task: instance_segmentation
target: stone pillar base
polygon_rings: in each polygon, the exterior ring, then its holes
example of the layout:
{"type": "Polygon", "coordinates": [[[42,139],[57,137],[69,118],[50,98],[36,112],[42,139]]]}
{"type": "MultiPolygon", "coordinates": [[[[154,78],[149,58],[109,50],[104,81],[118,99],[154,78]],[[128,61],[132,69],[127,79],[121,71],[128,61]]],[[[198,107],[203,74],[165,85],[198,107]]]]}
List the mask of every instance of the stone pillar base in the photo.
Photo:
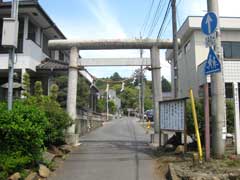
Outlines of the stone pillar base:
{"type": "Polygon", "coordinates": [[[65,140],[67,144],[75,146],[79,145],[79,134],[72,134],[68,133],[65,138],[65,140]]]}
{"type": "Polygon", "coordinates": [[[150,137],[152,146],[157,147],[159,147],[159,134],[151,134],[150,137]]]}

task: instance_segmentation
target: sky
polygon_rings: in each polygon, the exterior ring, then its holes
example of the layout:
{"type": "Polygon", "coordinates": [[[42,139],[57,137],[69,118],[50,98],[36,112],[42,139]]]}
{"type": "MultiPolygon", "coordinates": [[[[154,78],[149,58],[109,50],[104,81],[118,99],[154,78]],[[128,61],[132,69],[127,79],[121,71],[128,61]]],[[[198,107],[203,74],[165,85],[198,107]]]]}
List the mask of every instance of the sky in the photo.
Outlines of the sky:
{"type": "MultiPolygon", "coordinates": [[[[95,40],[100,39],[131,39],[140,38],[140,31],[143,37],[156,38],[164,15],[168,0],[163,0],[159,10],[161,12],[159,22],[155,27],[152,34],[149,31],[159,0],[154,0],[153,7],[149,17],[149,21],[146,21],[147,19],[152,0],[39,0],[40,3],[52,19],[65,35],[69,39],[95,40]]],[[[188,16],[200,16],[205,14],[207,10],[206,4],[207,0],[177,0],[177,17],[178,29],[186,18],[188,16]]],[[[128,58],[132,57],[133,58],[141,56],[139,50],[106,50],[104,51],[80,51],[80,55],[84,58],[113,58],[117,57],[128,58]]],[[[98,67],[94,68],[88,68],[89,72],[98,78],[111,76],[114,72],[118,72],[123,77],[130,77],[138,67],[98,67]]],[[[219,6],[220,16],[229,16],[240,17],[240,13],[239,9],[240,5],[240,0],[219,0],[219,6]]],[[[165,51],[161,49],[160,56],[163,76],[170,80],[170,65],[165,59],[165,51]]],[[[170,15],[166,22],[166,27],[163,28],[163,32],[161,38],[166,39],[172,39],[170,15]]],[[[143,57],[149,57],[150,55],[149,50],[144,50],[143,57]]],[[[151,80],[151,73],[146,71],[146,77],[151,80]]]]}

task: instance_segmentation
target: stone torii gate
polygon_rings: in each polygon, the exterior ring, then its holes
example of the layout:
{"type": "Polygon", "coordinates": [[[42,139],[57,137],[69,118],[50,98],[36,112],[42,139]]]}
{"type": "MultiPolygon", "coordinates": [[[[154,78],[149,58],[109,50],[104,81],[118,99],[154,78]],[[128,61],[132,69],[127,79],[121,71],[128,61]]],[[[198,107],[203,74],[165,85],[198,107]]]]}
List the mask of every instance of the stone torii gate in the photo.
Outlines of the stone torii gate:
{"type": "MultiPolygon", "coordinates": [[[[128,49],[149,49],[151,53],[151,65],[152,75],[153,97],[154,121],[155,124],[154,129],[155,133],[159,133],[159,103],[162,99],[161,74],[160,57],[160,53],[159,49],[173,49],[173,42],[169,40],[158,40],[158,41],[151,39],[135,39],[133,40],[93,40],[89,41],[73,40],[50,40],[48,44],[50,49],[55,50],[70,50],[70,57],[68,77],[68,83],[67,106],[67,111],[71,117],[75,120],[77,115],[76,110],[77,89],[77,85],[78,71],[80,65],[81,67],[81,59],[79,59],[79,51],[84,50],[105,50],[128,49]]],[[[67,142],[70,144],[77,144],[79,139],[79,135],[75,131],[75,122],[68,130],[68,135],[67,142]]]]}

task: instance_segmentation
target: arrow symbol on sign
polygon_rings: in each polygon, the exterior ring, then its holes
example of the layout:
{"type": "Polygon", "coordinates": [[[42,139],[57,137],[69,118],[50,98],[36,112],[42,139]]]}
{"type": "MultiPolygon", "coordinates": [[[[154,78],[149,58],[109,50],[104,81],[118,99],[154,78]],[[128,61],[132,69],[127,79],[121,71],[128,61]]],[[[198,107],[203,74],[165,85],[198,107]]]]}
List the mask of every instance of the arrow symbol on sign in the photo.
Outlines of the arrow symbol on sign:
{"type": "Polygon", "coordinates": [[[211,23],[213,20],[210,15],[208,15],[206,20],[206,24],[208,24],[208,33],[211,33],[211,23]]]}

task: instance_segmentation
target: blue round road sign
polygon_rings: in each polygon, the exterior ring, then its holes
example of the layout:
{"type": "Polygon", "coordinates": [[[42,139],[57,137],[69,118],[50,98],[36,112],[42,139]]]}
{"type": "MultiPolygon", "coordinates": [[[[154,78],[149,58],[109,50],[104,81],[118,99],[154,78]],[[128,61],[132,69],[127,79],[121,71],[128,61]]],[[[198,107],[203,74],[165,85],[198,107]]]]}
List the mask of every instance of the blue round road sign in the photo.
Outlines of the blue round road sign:
{"type": "Polygon", "coordinates": [[[205,35],[209,35],[215,32],[217,27],[217,18],[216,14],[212,12],[209,12],[203,17],[201,27],[202,31],[205,35]]]}

